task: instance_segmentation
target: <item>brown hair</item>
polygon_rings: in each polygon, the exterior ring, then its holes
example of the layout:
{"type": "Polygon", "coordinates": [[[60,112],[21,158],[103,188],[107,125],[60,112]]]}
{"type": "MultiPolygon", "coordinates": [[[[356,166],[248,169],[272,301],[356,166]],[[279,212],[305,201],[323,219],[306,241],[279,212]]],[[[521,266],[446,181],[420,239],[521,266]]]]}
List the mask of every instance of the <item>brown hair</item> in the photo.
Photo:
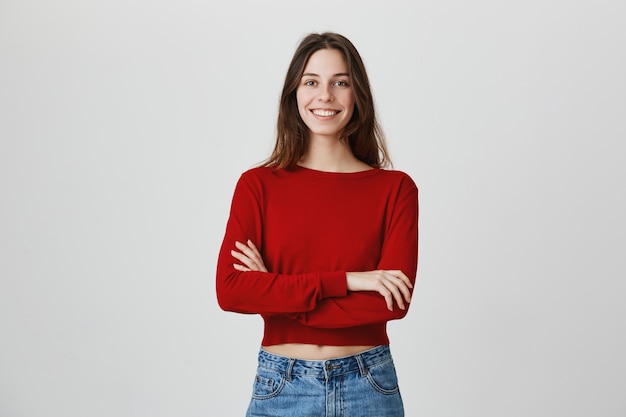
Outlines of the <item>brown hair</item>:
{"type": "Polygon", "coordinates": [[[295,52],[287,72],[280,100],[277,124],[277,136],[274,150],[263,166],[279,168],[291,168],[298,162],[306,150],[308,129],[298,113],[296,94],[305,67],[311,55],[321,49],[334,49],[339,51],[345,58],[355,99],[355,108],[351,119],[345,127],[344,136],[356,158],[375,168],[383,168],[391,165],[382,130],[376,119],[373,99],[367,74],[362,59],[353,44],[345,37],[339,34],[326,32],[321,34],[312,33],[304,38],[295,52]]]}

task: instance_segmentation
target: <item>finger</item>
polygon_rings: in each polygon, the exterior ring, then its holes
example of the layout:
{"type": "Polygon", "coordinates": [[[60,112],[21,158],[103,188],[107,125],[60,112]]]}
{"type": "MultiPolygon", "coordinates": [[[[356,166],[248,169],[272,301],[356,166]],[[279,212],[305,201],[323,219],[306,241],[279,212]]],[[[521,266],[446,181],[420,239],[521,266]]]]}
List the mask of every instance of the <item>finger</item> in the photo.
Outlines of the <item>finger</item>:
{"type": "Polygon", "coordinates": [[[386,287],[391,291],[393,295],[401,309],[406,310],[405,301],[410,303],[410,291],[404,282],[399,278],[389,273],[389,271],[384,271],[383,275],[385,279],[383,282],[386,287]]]}
{"type": "Polygon", "coordinates": [[[251,250],[260,257],[260,253],[258,249],[254,243],[249,239],[247,241],[248,248],[249,246],[251,250]]]}
{"type": "Polygon", "coordinates": [[[403,281],[409,288],[413,288],[413,285],[411,281],[406,274],[405,274],[400,270],[394,270],[390,271],[387,271],[403,281]]]}
{"type": "Polygon", "coordinates": [[[244,272],[251,271],[250,269],[242,265],[238,264],[233,264],[234,269],[244,272]]]}
{"type": "Polygon", "coordinates": [[[382,281],[382,283],[387,289],[391,294],[400,308],[400,309],[405,310],[406,308],[404,302],[403,296],[401,292],[394,282],[388,279],[386,279],[382,281]]]}
{"type": "Polygon", "coordinates": [[[248,258],[254,263],[255,267],[252,269],[259,270],[263,270],[263,262],[258,251],[255,251],[248,246],[240,242],[235,242],[236,247],[248,258]]]}
{"type": "Polygon", "coordinates": [[[247,256],[251,258],[252,258],[253,253],[251,249],[245,244],[238,241],[236,241],[235,244],[236,248],[241,252],[247,256]]]}
{"type": "Polygon", "coordinates": [[[261,271],[267,272],[264,262],[259,250],[258,249],[254,243],[249,239],[248,239],[247,243],[250,248],[254,254],[255,261],[257,262],[259,266],[261,271]]]}
{"type": "Polygon", "coordinates": [[[379,293],[382,295],[385,300],[387,307],[389,311],[393,311],[393,297],[391,293],[383,285],[383,289],[379,290],[379,293]]]}
{"type": "Polygon", "coordinates": [[[246,256],[239,252],[234,250],[231,250],[231,256],[232,256],[239,261],[247,265],[250,261],[246,256]]]}
{"type": "Polygon", "coordinates": [[[242,263],[247,267],[253,270],[258,270],[258,266],[254,263],[255,262],[245,255],[239,252],[232,250],[231,251],[231,255],[236,259],[242,263]]]}
{"type": "Polygon", "coordinates": [[[406,301],[409,303],[411,302],[411,294],[410,290],[413,286],[407,276],[400,271],[384,271],[388,273],[387,277],[393,281],[403,294],[406,301]]]}
{"type": "Polygon", "coordinates": [[[388,311],[393,311],[394,296],[389,288],[385,284],[386,278],[385,280],[384,271],[376,271],[375,281],[374,288],[372,288],[382,295],[385,300],[387,307],[388,311]]]}
{"type": "Polygon", "coordinates": [[[411,303],[411,293],[409,288],[404,281],[400,280],[399,278],[391,276],[393,277],[390,278],[398,289],[402,294],[407,303],[411,303]]]}

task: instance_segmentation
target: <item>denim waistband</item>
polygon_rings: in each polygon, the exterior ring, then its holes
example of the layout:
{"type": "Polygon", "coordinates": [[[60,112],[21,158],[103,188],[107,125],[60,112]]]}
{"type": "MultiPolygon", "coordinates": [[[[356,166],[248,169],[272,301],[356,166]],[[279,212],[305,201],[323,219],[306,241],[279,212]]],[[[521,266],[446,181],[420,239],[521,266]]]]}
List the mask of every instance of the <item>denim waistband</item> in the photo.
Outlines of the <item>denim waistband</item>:
{"type": "Polygon", "coordinates": [[[327,378],[353,372],[360,372],[362,376],[366,376],[368,372],[368,368],[383,363],[392,359],[388,345],[382,345],[354,355],[324,360],[304,360],[291,358],[270,353],[261,349],[259,353],[259,366],[265,368],[271,369],[284,375],[289,379],[292,375],[312,377],[320,377],[327,378]]]}

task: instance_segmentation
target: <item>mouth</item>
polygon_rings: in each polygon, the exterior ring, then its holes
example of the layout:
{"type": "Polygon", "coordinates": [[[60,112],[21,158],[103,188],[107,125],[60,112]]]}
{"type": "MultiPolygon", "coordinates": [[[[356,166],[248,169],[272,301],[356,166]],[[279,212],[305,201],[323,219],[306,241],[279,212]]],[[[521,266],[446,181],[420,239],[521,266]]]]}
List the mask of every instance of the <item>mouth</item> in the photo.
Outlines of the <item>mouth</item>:
{"type": "Polygon", "coordinates": [[[331,118],[340,112],[340,111],[336,110],[318,109],[313,109],[311,110],[310,110],[314,115],[320,118],[331,118]]]}

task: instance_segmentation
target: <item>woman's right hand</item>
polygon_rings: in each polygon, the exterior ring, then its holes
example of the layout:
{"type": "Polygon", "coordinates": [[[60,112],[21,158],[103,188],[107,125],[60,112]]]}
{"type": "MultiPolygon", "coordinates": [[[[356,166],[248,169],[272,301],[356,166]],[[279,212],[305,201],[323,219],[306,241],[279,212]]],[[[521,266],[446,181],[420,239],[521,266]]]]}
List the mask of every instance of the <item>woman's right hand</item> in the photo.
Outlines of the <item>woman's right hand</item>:
{"type": "Polygon", "coordinates": [[[234,269],[244,272],[247,271],[255,271],[268,272],[261,255],[258,249],[251,240],[247,239],[247,245],[237,241],[235,243],[237,250],[232,250],[231,255],[242,263],[240,264],[233,264],[234,269]]]}
{"type": "Polygon", "coordinates": [[[347,286],[348,291],[373,291],[377,292],[383,296],[390,311],[393,311],[393,307],[394,299],[402,311],[406,309],[405,302],[410,304],[411,296],[410,289],[414,288],[408,277],[401,270],[374,270],[376,271],[356,272],[346,272],[347,286]]]}

